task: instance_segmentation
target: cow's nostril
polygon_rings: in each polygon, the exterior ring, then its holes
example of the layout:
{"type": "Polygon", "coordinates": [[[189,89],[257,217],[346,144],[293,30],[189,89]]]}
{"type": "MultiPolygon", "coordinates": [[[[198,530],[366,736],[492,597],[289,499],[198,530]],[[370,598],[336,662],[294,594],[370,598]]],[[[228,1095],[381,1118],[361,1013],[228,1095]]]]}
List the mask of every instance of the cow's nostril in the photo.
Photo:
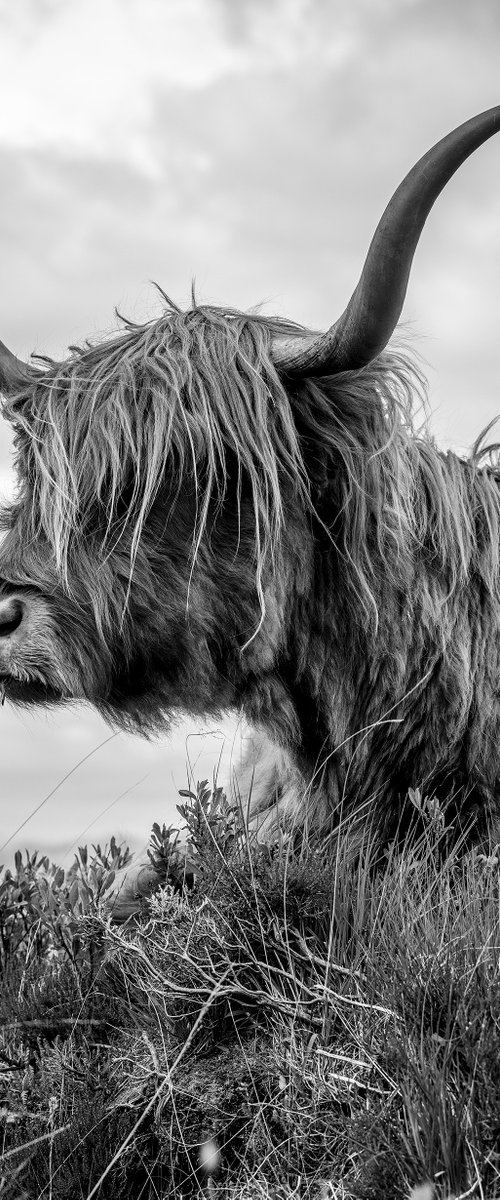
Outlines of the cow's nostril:
{"type": "Polygon", "coordinates": [[[24,606],[18,599],[11,598],[0,601],[0,638],[8,636],[17,629],[21,623],[23,618],[24,606]]]}

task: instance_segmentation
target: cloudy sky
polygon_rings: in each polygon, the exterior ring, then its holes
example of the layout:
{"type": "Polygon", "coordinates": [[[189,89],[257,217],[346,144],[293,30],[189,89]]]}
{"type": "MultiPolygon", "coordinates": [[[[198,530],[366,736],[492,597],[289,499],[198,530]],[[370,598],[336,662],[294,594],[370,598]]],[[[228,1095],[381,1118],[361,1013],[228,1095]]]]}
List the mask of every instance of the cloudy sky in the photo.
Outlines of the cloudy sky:
{"type": "MultiPolygon", "coordinates": [[[[356,281],[373,229],[390,195],[412,163],[438,138],[472,114],[499,103],[500,9],[496,0],[235,0],[15,0],[0,0],[0,259],[2,266],[0,336],[19,356],[35,350],[61,356],[67,344],[114,327],[113,305],[138,320],[155,314],[159,302],[149,282],[154,278],[179,302],[187,301],[194,275],[200,299],[246,307],[262,302],[266,311],[282,313],[317,328],[329,325],[342,309],[356,281]]],[[[185,786],[188,757],[197,778],[210,774],[223,743],[226,769],[233,744],[234,720],[209,737],[184,725],[173,738],[152,744],[111,731],[93,715],[81,709],[51,716],[13,713],[6,705],[0,713],[0,844],[0,862],[18,845],[47,846],[60,860],[76,840],[104,840],[112,831],[144,840],[152,820],[173,818],[177,787],[185,786]]],[[[500,412],[496,333],[500,310],[500,137],[485,145],[452,181],[428,221],[416,259],[404,313],[416,345],[428,363],[433,430],[441,444],[467,449],[481,427],[500,412]]],[[[0,424],[0,484],[5,495],[11,490],[9,430],[0,424]]]]}

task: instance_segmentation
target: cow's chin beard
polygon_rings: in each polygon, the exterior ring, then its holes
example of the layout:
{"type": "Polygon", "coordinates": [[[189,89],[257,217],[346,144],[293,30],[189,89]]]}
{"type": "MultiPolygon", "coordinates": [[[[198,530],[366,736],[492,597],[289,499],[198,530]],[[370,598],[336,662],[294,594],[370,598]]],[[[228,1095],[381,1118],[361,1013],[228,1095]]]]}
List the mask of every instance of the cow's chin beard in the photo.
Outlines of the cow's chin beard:
{"type": "Polygon", "coordinates": [[[72,698],[63,695],[61,691],[52,684],[38,679],[29,679],[23,680],[13,676],[0,677],[0,703],[3,707],[5,702],[28,707],[35,707],[47,705],[53,706],[66,702],[72,698]]]}
{"type": "MultiPolygon", "coordinates": [[[[51,683],[34,678],[21,679],[14,676],[0,676],[0,705],[34,709],[63,707],[78,705],[89,706],[99,713],[108,725],[114,729],[145,736],[169,732],[178,716],[176,710],[168,711],[164,706],[160,709],[153,695],[149,701],[143,697],[136,699],[115,694],[108,698],[63,692],[51,683]]],[[[0,726],[2,714],[0,706],[0,726]]]]}

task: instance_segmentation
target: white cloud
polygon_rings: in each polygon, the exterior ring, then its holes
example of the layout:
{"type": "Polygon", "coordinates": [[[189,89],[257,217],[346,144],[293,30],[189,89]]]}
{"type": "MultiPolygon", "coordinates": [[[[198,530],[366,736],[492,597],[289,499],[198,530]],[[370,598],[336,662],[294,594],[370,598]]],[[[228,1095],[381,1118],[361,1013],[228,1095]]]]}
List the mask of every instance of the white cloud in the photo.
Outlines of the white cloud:
{"type": "Polygon", "coordinates": [[[13,467],[2,463],[0,466],[0,505],[10,502],[14,496],[16,488],[16,482],[13,467]]]}
{"type": "Polygon", "coordinates": [[[307,0],[281,0],[267,11],[258,6],[254,20],[249,18],[239,36],[221,19],[224,9],[208,0],[93,0],[61,4],[54,0],[37,8],[22,0],[13,8],[0,5],[0,145],[18,149],[49,149],[54,153],[121,159],[148,173],[156,173],[156,156],[150,143],[157,92],[172,88],[201,89],[229,74],[286,65],[317,49],[322,60],[334,65],[343,62],[352,49],[352,36],[337,29],[333,39],[321,40],[318,23],[307,22],[307,0]]]}
{"type": "Polygon", "coordinates": [[[151,164],[146,139],[157,88],[167,86],[201,87],[226,71],[238,67],[239,52],[225,44],[212,20],[206,20],[209,9],[197,0],[171,0],[167,5],[151,0],[125,4],[120,0],[86,0],[86,4],[69,4],[56,8],[41,25],[33,15],[30,23],[20,18],[3,27],[0,48],[0,144],[17,148],[47,148],[61,154],[104,155],[127,160],[146,170],[151,164]]]}

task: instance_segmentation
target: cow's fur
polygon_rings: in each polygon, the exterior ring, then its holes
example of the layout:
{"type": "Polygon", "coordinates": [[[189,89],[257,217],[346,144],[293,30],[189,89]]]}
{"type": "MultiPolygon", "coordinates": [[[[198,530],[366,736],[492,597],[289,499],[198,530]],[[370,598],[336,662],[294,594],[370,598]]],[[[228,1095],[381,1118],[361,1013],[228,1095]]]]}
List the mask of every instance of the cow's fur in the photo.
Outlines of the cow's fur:
{"type": "MultiPolygon", "coordinates": [[[[0,559],[4,593],[23,604],[23,622],[0,642],[0,666],[9,699],[28,704],[84,697],[119,726],[147,731],[167,728],[175,714],[212,715],[237,708],[289,755],[302,785],[286,789],[288,818],[319,831],[330,830],[356,810],[386,838],[399,825],[408,787],[438,788],[481,816],[497,810],[500,766],[500,704],[499,485],[496,471],[478,451],[468,461],[439,451],[424,428],[419,433],[413,421],[422,396],[422,378],[407,354],[390,349],[359,371],[290,381],[273,367],[271,340],[282,333],[299,338],[307,333],[292,323],[197,305],[186,313],[168,306],[159,319],[74,351],[65,361],[34,364],[4,406],[16,436],[19,496],[4,516],[5,537],[0,559]]],[[[254,810],[266,807],[261,788],[255,788],[254,810]]]]}

